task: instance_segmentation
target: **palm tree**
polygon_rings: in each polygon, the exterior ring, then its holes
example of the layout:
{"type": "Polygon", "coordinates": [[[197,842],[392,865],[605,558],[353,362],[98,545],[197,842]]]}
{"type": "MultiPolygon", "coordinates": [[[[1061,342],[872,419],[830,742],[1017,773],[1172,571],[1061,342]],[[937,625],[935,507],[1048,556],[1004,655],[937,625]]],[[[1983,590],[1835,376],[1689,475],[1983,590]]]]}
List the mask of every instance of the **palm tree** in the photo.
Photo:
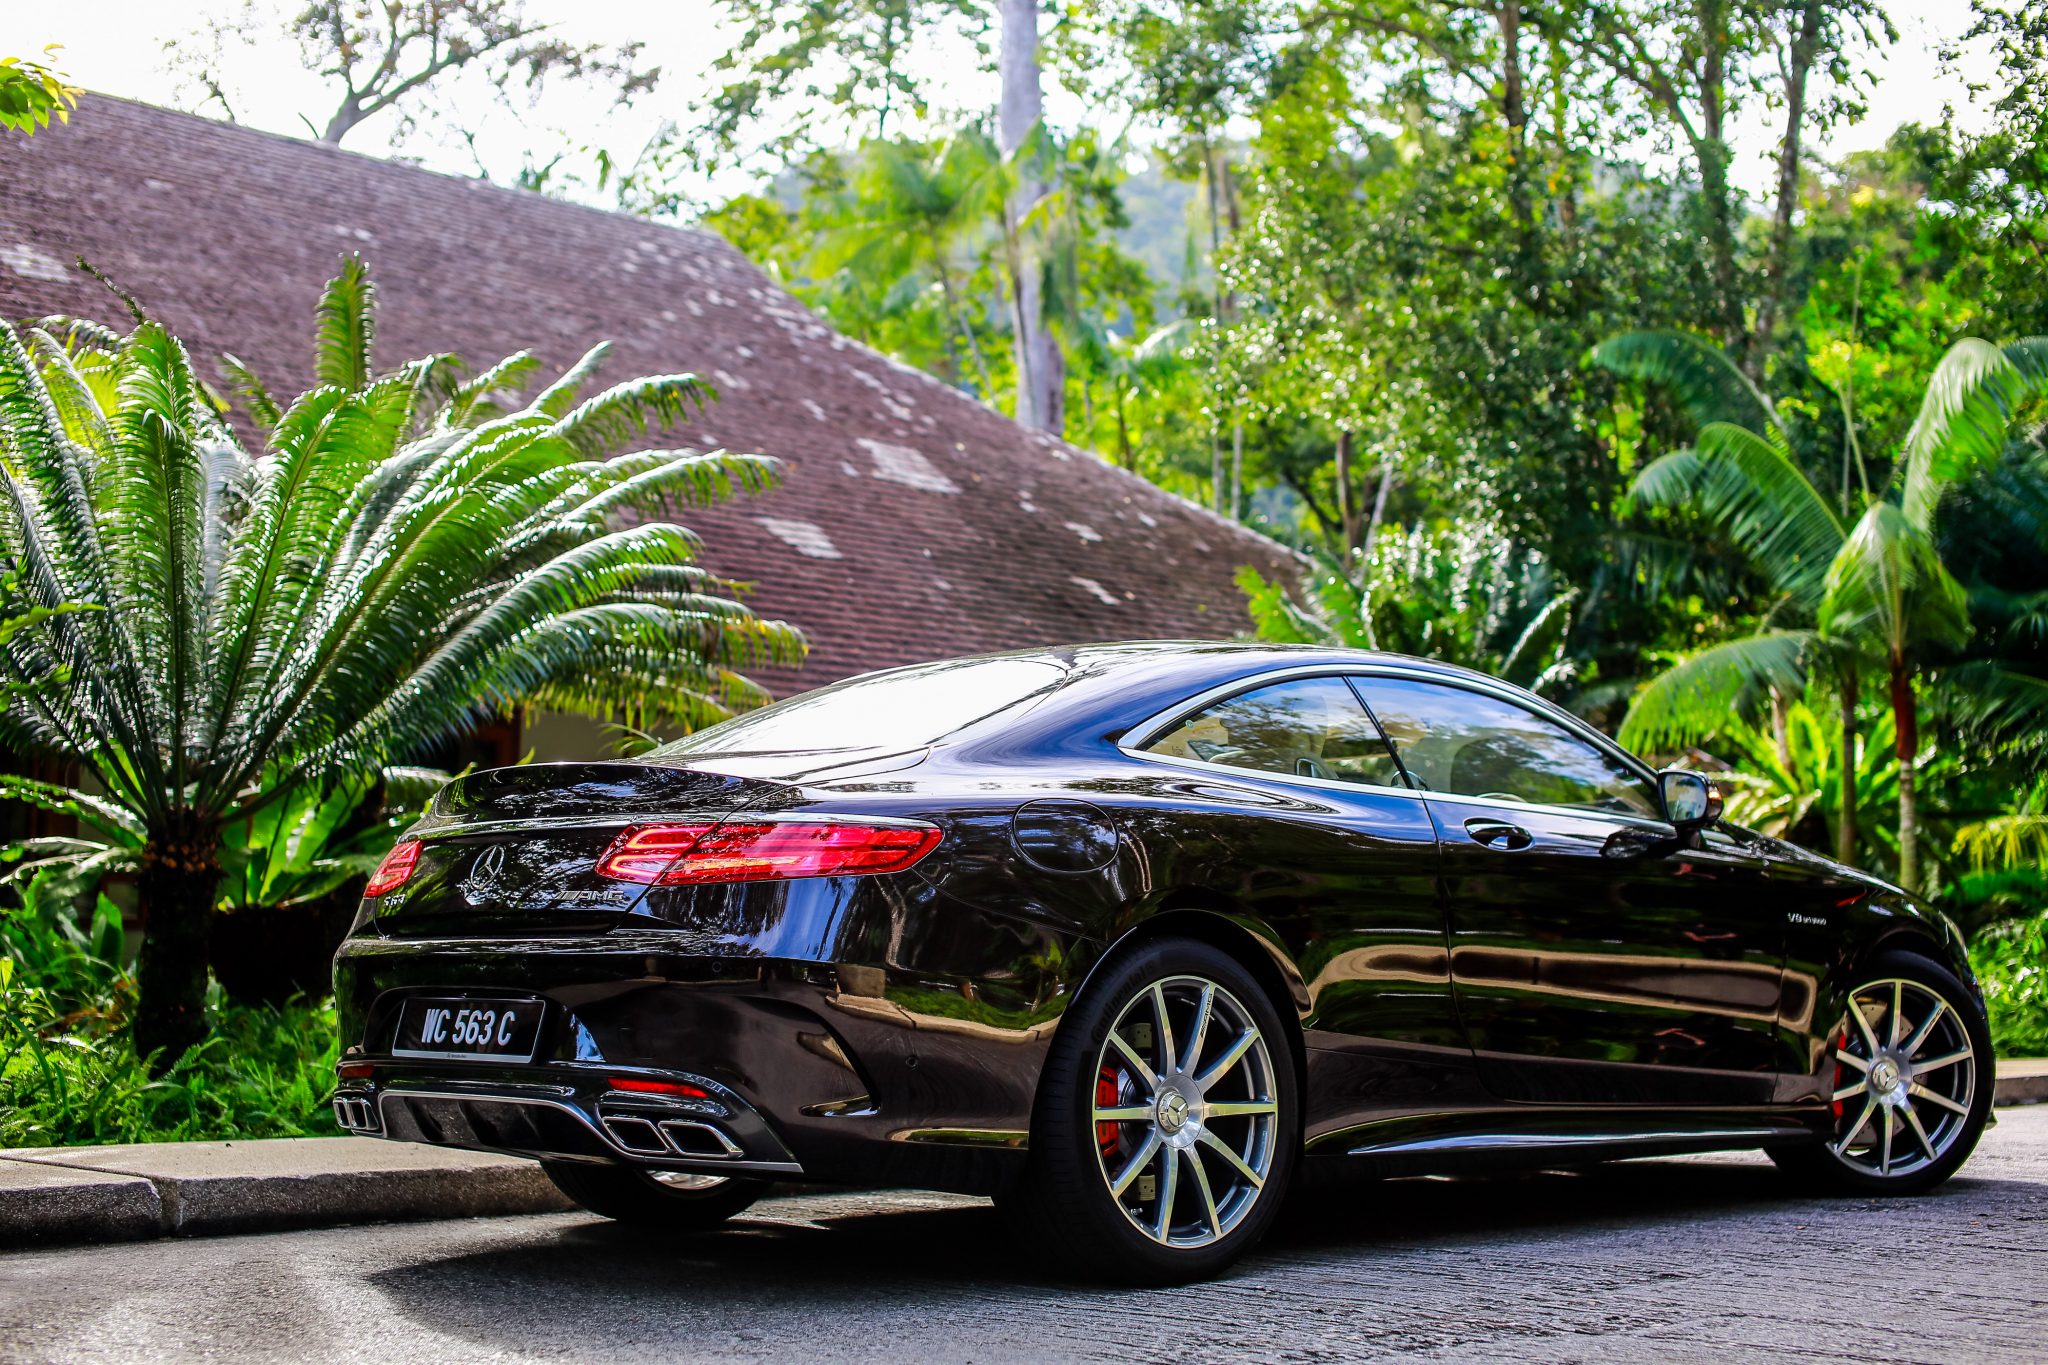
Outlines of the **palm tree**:
{"type": "Polygon", "coordinates": [[[849,218],[820,237],[813,264],[826,275],[845,270],[864,280],[897,282],[927,273],[939,290],[947,324],[949,349],[955,334],[964,342],[973,364],[982,399],[992,400],[993,388],[985,357],[961,296],[956,255],[963,240],[988,225],[1000,209],[1005,181],[1001,159],[983,131],[969,126],[935,147],[913,141],[873,140],[861,149],[855,170],[849,218]]]}
{"type": "Polygon", "coordinates": [[[226,362],[266,448],[249,454],[176,338],[138,310],[126,336],[86,323],[0,327],[0,553],[20,569],[19,606],[85,605],[0,640],[0,678],[28,685],[0,709],[0,737],[17,749],[78,764],[99,791],[0,778],[0,794],[71,813],[110,839],[140,840],[138,888],[144,922],[135,1046],[167,1063],[201,1036],[208,919],[220,880],[222,831],[307,787],[372,772],[523,701],[601,714],[628,703],[688,726],[758,703],[765,694],[738,669],[801,656],[802,638],[787,624],[755,618],[724,581],[695,564],[697,538],[661,516],[669,507],[769,485],[774,462],[755,456],[659,449],[611,457],[630,438],[689,412],[707,393],[692,375],[650,376],[580,398],[605,354],[602,345],[528,400],[518,397],[539,362],[522,352],[463,382],[449,357],[430,357],[381,375],[372,367],[373,291],[360,261],[349,261],[319,304],[317,387],[280,406],[240,362],[226,362]]]}
{"type": "Polygon", "coordinates": [[[1776,592],[1759,633],[1700,651],[1655,680],[1638,695],[1623,726],[1624,741],[1645,744],[1702,738],[1763,697],[1796,695],[1816,672],[1832,673],[1841,687],[1843,744],[1838,854],[1853,855],[1856,681],[1859,662],[1870,659],[1884,672],[1899,764],[1899,880],[1913,890],[1920,880],[1914,775],[1919,748],[1918,680],[1969,636],[1965,592],[1944,566],[1932,533],[1937,506],[1953,482],[1999,456],[2019,405],[2048,389],[2048,339],[2032,338],[2001,348],[1973,338],[1957,342],[1940,361],[1896,463],[1896,490],[1870,491],[1851,416],[1844,407],[1846,443],[1840,513],[1801,471],[1770,405],[1718,348],[1680,333],[1630,333],[1596,347],[1592,360],[1621,374],[1666,383],[1700,426],[1694,447],[1653,461],[1635,481],[1637,503],[1692,506],[1743,553],[1776,592]],[[1851,522],[1852,469],[1865,507],[1851,522]]]}

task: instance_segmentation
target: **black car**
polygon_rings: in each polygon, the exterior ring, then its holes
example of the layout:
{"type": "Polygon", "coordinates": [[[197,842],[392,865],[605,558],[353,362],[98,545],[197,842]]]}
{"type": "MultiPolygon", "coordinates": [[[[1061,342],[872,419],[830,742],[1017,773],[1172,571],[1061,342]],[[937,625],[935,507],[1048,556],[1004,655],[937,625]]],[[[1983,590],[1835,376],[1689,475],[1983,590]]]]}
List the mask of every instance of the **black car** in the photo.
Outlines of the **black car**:
{"type": "Polygon", "coordinates": [[[1816,1189],[1914,1193],[1952,1175],[1978,1140],[1992,1095],[1985,1013],[1955,928],[1898,888],[1814,854],[1719,822],[1719,797],[1699,774],[1652,770],[1564,710],[1481,674],[1420,660],[1340,650],[1209,644],[1107,644],[951,661],[858,677],[725,722],[637,759],[482,771],[448,785],[378,871],[336,965],[345,1050],[335,1108],[345,1128],[395,1139],[532,1154],[578,1204],[615,1218],[692,1230],[730,1217],[779,1179],[926,1187],[995,1195],[1078,1270],[1147,1283],[1214,1273],[1259,1239],[1305,1156],[1384,1174],[1760,1147],[1816,1189]]]}

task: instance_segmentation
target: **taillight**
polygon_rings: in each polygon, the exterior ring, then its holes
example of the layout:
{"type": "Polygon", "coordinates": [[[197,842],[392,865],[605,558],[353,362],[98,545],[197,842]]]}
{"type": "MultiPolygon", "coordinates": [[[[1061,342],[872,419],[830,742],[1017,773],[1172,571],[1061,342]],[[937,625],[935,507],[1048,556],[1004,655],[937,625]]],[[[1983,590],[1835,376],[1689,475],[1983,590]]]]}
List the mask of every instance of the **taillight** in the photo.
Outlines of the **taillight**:
{"type": "Polygon", "coordinates": [[[705,824],[633,825],[621,832],[600,857],[595,868],[596,874],[608,878],[650,885],[663,884],[663,876],[713,825],[705,824]]]}
{"type": "Polygon", "coordinates": [[[639,1078],[614,1076],[607,1078],[607,1085],[612,1091],[704,1099],[711,1098],[709,1092],[696,1085],[639,1078]]]}
{"type": "Polygon", "coordinates": [[[380,863],[365,888],[364,895],[370,897],[382,896],[403,886],[415,869],[421,850],[420,840],[407,839],[396,843],[380,863]]]}
{"type": "Polygon", "coordinates": [[[631,826],[620,834],[595,865],[599,875],[656,886],[670,886],[891,873],[910,868],[939,842],[942,831],[929,825],[794,820],[781,822],[631,826]]]}

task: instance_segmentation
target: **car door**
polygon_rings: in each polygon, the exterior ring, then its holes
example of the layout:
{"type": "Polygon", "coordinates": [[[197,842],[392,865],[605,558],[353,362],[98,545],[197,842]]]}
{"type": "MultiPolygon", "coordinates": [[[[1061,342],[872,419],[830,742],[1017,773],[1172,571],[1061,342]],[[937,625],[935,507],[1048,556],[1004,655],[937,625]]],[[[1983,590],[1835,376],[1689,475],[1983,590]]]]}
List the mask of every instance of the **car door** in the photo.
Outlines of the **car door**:
{"type": "Polygon", "coordinates": [[[1126,816],[1163,882],[1211,889],[1273,929],[1292,953],[1309,995],[1305,1026],[1313,1110],[1331,1127],[1370,1101],[1383,1107],[1444,1094],[1446,1069],[1470,1073],[1470,1053],[1452,1003],[1434,824],[1344,677],[1326,672],[1243,684],[1238,690],[1194,701],[1163,721],[1139,726],[1126,753],[1167,765],[1156,824],[1143,800],[1127,799],[1126,816]]]}
{"type": "Polygon", "coordinates": [[[1502,1099],[1548,1103],[1739,1104],[1767,1102],[1773,1090],[1784,936],[1760,858],[1714,830],[1681,844],[1664,814],[1653,773],[1591,734],[1505,692],[1414,677],[1361,675],[1353,680],[1429,807],[1441,850],[1454,998],[1486,1088],[1502,1099]]]}

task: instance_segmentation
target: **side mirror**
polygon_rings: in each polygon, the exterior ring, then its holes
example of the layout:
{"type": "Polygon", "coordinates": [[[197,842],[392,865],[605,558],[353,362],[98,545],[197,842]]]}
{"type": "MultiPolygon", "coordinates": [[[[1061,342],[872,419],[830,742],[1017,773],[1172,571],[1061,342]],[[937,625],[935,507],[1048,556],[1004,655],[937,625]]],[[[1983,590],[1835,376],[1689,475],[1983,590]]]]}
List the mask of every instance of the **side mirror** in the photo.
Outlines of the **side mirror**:
{"type": "Polygon", "coordinates": [[[1676,769],[1662,771],[1658,778],[1668,820],[1681,831],[1690,832],[1712,823],[1722,814],[1723,800],[1719,789],[1702,774],[1676,769]]]}

